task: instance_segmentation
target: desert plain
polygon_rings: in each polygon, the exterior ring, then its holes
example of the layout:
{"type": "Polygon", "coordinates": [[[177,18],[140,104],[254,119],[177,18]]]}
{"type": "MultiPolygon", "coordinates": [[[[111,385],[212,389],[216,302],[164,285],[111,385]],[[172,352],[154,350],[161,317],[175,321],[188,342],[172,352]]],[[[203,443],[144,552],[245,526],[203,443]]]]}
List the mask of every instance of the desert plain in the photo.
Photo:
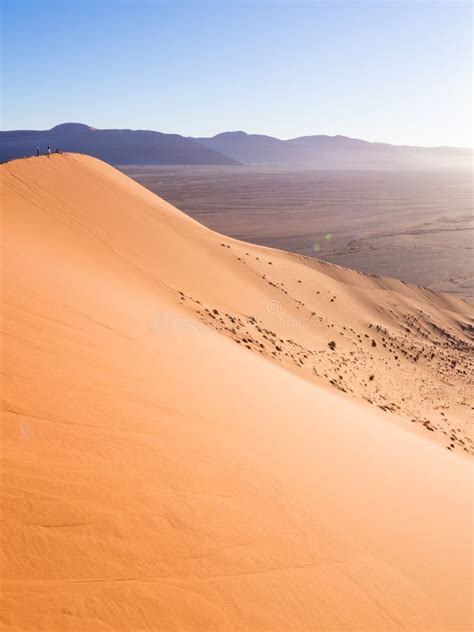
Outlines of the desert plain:
{"type": "Polygon", "coordinates": [[[120,167],[125,173],[208,227],[241,240],[318,258],[365,272],[395,277],[439,291],[450,292],[471,300],[474,296],[473,250],[474,228],[472,174],[471,170],[395,170],[391,171],[335,170],[248,165],[232,167],[218,166],[134,166],[120,167]]]}

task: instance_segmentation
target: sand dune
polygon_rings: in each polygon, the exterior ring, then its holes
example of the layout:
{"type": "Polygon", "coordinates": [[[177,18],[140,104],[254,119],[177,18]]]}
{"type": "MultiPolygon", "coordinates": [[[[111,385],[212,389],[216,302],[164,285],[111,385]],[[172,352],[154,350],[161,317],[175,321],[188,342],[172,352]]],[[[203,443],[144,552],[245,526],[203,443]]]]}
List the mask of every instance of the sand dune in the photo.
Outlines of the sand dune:
{"type": "Polygon", "coordinates": [[[227,238],[208,230],[109,166],[93,158],[68,154],[14,161],[1,167],[3,226],[3,350],[1,629],[62,631],[201,630],[235,631],[332,630],[471,630],[472,542],[472,499],[469,377],[472,367],[473,308],[458,298],[227,238]]]}

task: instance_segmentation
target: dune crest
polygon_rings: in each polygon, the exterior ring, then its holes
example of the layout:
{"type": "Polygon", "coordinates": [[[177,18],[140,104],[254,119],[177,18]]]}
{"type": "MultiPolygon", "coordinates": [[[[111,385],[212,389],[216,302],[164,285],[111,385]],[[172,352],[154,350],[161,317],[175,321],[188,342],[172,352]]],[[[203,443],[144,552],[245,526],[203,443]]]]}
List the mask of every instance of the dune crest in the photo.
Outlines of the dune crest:
{"type": "Polygon", "coordinates": [[[3,256],[2,530],[2,630],[243,630],[471,630],[471,461],[474,445],[469,423],[472,410],[468,395],[473,326],[473,309],[462,300],[385,278],[366,275],[318,261],[233,240],[208,230],[108,165],[90,157],[68,154],[14,161],[2,166],[3,256]]]}

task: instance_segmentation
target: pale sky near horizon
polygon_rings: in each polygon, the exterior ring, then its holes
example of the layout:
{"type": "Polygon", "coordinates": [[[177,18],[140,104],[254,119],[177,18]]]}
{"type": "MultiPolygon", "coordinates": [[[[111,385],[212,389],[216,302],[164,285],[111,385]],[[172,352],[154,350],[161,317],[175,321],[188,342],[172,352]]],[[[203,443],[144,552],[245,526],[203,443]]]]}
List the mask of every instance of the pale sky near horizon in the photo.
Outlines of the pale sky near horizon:
{"type": "Polygon", "coordinates": [[[137,128],[207,137],[223,131],[240,130],[286,138],[314,134],[342,135],[397,144],[472,146],[472,7],[470,2],[445,1],[346,1],[248,0],[234,1],[88,0],[2,0],[1,129],[47,129],[61,122],[82,122],[98,128],[137,128]]]}

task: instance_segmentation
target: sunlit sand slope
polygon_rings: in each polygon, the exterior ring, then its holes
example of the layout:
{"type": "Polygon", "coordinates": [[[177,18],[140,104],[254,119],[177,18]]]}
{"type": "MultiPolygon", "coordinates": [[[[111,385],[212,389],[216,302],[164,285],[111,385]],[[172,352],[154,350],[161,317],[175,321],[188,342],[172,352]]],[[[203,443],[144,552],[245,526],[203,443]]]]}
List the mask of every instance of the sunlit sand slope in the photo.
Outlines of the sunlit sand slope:
{"type": "Polygon", "coordinates": [[[471,629],[471,495],[469,378],[472,311],[463,301],[411,286],[231,240],[206,229],[104,163],[88,157],[67,154],[16,161],[1,167],[3,229],[2,346],[2,602],[0,620],[4,630],[156,631],[463,630],[471,629]]]}

